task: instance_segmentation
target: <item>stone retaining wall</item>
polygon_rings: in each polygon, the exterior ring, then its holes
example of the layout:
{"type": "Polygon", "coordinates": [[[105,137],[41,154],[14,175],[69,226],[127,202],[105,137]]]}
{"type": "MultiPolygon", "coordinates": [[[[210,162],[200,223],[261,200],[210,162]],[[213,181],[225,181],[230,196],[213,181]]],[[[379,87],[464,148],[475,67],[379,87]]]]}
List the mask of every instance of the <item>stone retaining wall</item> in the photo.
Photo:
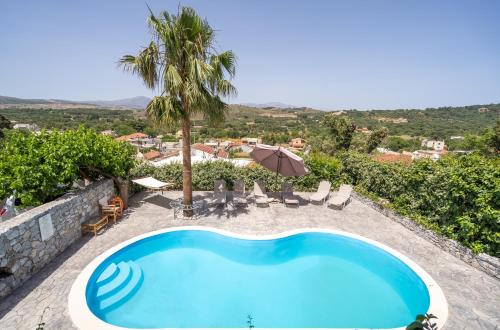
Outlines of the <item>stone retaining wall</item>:
{"type": "Polygon", "coordinates": [[[466,263],[500,280],[500,259],[483,253],[475,254],[468,248],[453,240],[449,239],[423,227],[411,220],[396,213],[365,197],[353,192],[353,197],[365,204],[375,209],[389,218],[401,224],[419,236],[423,238],[449,253],[457,257],[466,263]]]}
{"type": "Polygon", "coordinates": [[[111,198],[114,194],[113,180],[107,179],[93,183],[81,190],[69,193],[58,199],[25,212],[0,224],[0,298],[7,296],[11,291],[18,287],[74,242],[81,237],[81,223],[99,215],[98,200],[104,197],[111,198]]]}

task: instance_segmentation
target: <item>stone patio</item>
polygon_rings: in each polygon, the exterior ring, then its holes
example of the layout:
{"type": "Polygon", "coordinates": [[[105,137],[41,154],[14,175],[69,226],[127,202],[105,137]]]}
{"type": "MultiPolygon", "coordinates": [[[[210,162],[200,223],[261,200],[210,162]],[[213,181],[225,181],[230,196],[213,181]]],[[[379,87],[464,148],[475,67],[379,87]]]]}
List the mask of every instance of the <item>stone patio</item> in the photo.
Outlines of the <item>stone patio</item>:
{"type": "MultiPolygon", "coordinates": [[[[436,280],[443,290],[449,305],[449,317],[444,329],[500,329],[500,281],[472,267],[421,238],[401,225],[389,219],[363,203],[355,199],[342,211],[331,210],[323,206],[302,205],[298,208],[286,208],[280,204],[273,204],[268,208],[257,208],[252,205],[245,209],[234,209],[230,206],[225,210],[211,209],[197,220],[187,220],[175,219],[168,203],[174,198],[180,197],[180,192],[167,192],[163,195],[142,192],[133,197],[124,219],[95,238],[88,236],[80,240],[69,248],[12,294],[0,302],[0,329],[35,329],[43,310],[48,307],[44,317],[45,329],[75,329],[67,310],[67,297],[74,280],[84,267],[95,257],[116,244],[140,234],[167,227],[187,225],[198,225],[214,227],[244,234],[264,234],[277,233],[292,229],[308,227],[328,228],[346,231],[373,239],[399,251],[414,260],[436,280]]],[[[197,198],[202,198],[207,193],[196,193],[197,198]]],[[[306,194],[302,194],[305,203],[306,194]]]]}

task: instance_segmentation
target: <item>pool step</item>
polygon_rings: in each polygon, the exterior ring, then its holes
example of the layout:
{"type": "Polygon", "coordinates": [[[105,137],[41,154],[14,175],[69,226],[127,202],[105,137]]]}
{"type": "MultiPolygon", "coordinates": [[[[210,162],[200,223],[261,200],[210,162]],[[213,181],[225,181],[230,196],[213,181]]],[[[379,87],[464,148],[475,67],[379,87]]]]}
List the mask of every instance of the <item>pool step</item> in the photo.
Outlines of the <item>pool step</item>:
{"type": "Polygon", "coordinates": [[[98,286],[102,286],[108,283],[114,279],[118,274],[119,273],[119,269],[115,263],[112,263],[104,270],[96,281],[96,285],[98,286]]]}
{"type": "Polygon", "coordinates": [[[135,293],[142,283],[143,277],[142,270],[139,265],[132,261],[121,262],[116,265],[116,271],[113,266],[108,267],[101,275],[96,282],[98,287],[96,294],[99,307],[101,310],[113,308],[117,307],[135,293]]]}
{"type": "Polygon", "coordinates": [[[131,269],[128,263],[124,262],[120,262],[117,266],[118,270],[118,274],[110,281],[103,285],[99,285],[97,290],[96,297],[103,299],[112,295],[121,290],[128,282],[132,276],[131,269]]]}

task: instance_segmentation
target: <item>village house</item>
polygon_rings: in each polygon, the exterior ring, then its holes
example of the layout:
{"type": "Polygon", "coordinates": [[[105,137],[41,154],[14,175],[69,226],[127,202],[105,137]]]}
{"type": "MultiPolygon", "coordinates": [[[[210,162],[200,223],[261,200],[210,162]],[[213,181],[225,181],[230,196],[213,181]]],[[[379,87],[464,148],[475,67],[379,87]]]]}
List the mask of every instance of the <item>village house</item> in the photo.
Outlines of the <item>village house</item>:
{"type": "Polygon", "coordinates": [[[101,135],[110,136],[114,138],[117,137],[117,133],[115,131],[111,130],[105,130],[100,132],[101,135]]]}
{"type": "Polygon", "coordinates": [[[161,157],[161,153],[159,151],[155,150],[151,150],[143,154],[143,159],[150,161],[158,158],[161,157]]]}
{"type": "Polygon", "coordinates": [[[139,132],[140,133],[135,133],[128,135],[118,137],[116,140],[130,143],[132,146],[140,148],[159,148],[161,145],[161,140],[155,138],[151,138],[147,135],[139,132]]]}
{"type": "Polygon", "coordinates": [[[262,138],[255,138],[245,137],[241,139],[241,143],[245,145],[252,146],[256,146],[256,144],[262,144],[262,138]]]}
{"type": "Polygon", "coordinates": [[[228,158],[228,154],[224,149],[220,148],[216,148],[206,145],[207,144],[196,143],[191,146],[192,148],[192,155],[194,156],[201,157],[205,159],[220,158],[228,158]]]}
{"type": "Polygon", "coordinates": [[[430,158],[431,159],[435,161],[439,160],[441,156],[441,153],[437,151],[429,150],[417,150],[412,153],[412,159],[430,158]]]}
{"type": "Polygon", "coordinates": [[[435,150],[436,151],[443,151],[446,147],[445,142],[443,141],[433,140],[424,139],[421,143],[421,147],[422,147],[435,150]]]}
{"type": "Polygon", "coordinates": [[[35,132],[39,132],[40,130],[39,126],[35,124],[15,124],[13,127],[13,129],[28,131],[35,132]]]}
{"type": "Polygon", "coordinates": [[[305,140],[301,138],[294,138],[289,142],[289,146],[293,148],[300,149],[302,149],[305,145],[305,140]]]}

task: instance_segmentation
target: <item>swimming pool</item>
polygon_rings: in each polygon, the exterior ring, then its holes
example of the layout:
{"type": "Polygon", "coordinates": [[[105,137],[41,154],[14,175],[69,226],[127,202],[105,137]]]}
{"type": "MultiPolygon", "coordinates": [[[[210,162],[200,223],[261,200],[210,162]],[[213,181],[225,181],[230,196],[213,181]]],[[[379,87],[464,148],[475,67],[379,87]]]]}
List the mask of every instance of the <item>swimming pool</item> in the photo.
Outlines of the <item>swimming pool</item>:
{"type": "Polygon", "coordinates": [[[431,312],[438,315],[440,323],[444,323],[447,313],[446,301],[441,290],[428,274],[406,257],[378,243],[358,236],[340,232],[317,229],[294,231],[272,236],[256,237],[244,236],[202,227],[182,227],[146,234],[123,243],[100,256],[86,267],[75,282],[69,297],[70,313],[75,323],[83,329],[100,327],[148,329],[167,328],[245,328],[250,317],[255,328],[375,328],[386,329],[404,327],[413,321],[416,315],[431,312]]]}

